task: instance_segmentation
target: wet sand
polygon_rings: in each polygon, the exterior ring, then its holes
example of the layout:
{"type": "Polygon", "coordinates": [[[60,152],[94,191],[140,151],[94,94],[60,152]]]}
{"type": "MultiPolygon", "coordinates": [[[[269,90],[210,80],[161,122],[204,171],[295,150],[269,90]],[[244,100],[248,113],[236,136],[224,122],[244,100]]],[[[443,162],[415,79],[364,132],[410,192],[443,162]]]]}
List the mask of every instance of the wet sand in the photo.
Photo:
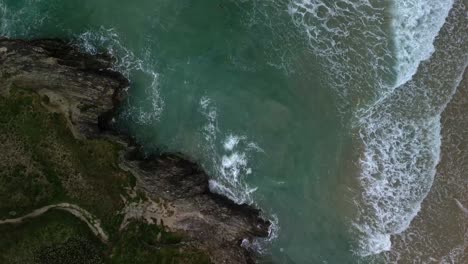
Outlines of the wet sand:
{"type": "MultiPolygon", "coordinates": [[[[457,89],[441,116],[441,152],[436,174],[430,191],[422,204],[421,210],[411,223],[410,227],[402,233],[392,236],[392,250],[378,256],[384,258],[386,263],[448,263],[459,264],[468,263],[468,71],[465,64],[465,69],[457,89]]],[[[467,20],[468,0],[457,0],[455,4],[444,30],[440,32],[442,41],[447,38],[443,35],[457,33],[468,34],[468,25],[467,20]],[[458,27],[459,31],[453,31],[453,27],[458,27]]],[[[438,59],[454,59],[453,54],[444,54],[445,58],[438,55],[438,59]]],[[[447,39],[460,39],[462,46],[466,39],[462,36],[455,36],[447,39]]],[[[442,48],[447,44],[439,40],[437,48],[442,48]]],[[[468,54],[464,54],[464,58],[458,58],[466,60],[468,54]]]]}
{"type": "Polygon", "coordinates": [[[408,229],[402,234],[392,237],[392,250],[385,254],[386,262],[395,263],[468,263],[468,156],[468,71],[465,70],[464,76],[453,99],[442,114],[442,135],[441,160],[437,167],[437,171],[433,185],[430,192],[424,201],[421,210],[408,229]]]}

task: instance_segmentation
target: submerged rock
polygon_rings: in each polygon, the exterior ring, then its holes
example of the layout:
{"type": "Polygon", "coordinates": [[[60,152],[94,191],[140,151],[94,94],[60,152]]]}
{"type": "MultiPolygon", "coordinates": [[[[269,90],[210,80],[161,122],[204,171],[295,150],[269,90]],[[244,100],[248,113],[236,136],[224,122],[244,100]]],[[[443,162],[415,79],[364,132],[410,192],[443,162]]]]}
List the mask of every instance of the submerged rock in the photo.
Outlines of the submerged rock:
{"type": "Polygon", "coordinates": [[[138,189],[143,190],[153,202],[149,206],[135,205],[127,211],[134,213],[130,217],[146,217],[169,228],[172,232],[181,232],[186,238],[184,243],[208,253],[214,263],[252,263],[254,253],[241,246],[244,240],[252,241],[258,237],[267,237],[270,223],[260,217],[260,211],[247,205],[238,205],[224,197],[210,192],[209,187],[209,177],[197,164],[180,154],[168,153],[146,156],[140,147],[127,136],[114,129],[113,122],[117,109],[125,98],[125,91],[129,86],[129,81],[119,73],[110,70],[113,61],[111,57],[106,55],[90,55],[82,53],[68,43],[58,40],[39,40],[27,41],[2,38],[0,42],[0,95],[8,96],[13,88],[27,89],[39,94],[48,110],[61,113],[66,117],[68,126],[76,138],[105,138],[121,144],[124,149],[121,154],[121,168],[133,174],[137,180],[138,189]]]}

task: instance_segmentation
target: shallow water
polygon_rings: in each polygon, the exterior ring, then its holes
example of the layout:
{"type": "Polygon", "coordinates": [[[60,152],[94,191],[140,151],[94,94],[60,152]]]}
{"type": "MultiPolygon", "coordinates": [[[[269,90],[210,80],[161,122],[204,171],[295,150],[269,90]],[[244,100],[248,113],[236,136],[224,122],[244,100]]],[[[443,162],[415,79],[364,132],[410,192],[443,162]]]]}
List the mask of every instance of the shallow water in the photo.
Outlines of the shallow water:
{"type": "Polygon", "coordinates": [[[394,1],[356,0],[352,1],[286,0],[266,1],[214,0],[198,1],[182,0],[122,1],[0,0],[0,35],[31,38],[46,37],[67,38],[86,52],[95,53],[108,49],[117,59],[115,69],[124,72],[132,82],[128,102],[121,111],[120,124],[150,151],[179,151],[193,157],[212,175],[211,188],[240,203],[252,203],[261,208],[266,216],[275,223],[269,239],[250,245],[265,254],[264,262],[287,263],[355,263],[361,261],[384,261],[385,255],[375,255],[391,248],[391,235],[403,232],[414,218],[431,187],[439,158],[441,141],[440,115],[455,92],[457,78],[466,66],[466,20],[457,20],[458,26],[440,37],[445,45],[432,45],[452,8],[453,0],[436,1],[428,0],[394,1]]]}

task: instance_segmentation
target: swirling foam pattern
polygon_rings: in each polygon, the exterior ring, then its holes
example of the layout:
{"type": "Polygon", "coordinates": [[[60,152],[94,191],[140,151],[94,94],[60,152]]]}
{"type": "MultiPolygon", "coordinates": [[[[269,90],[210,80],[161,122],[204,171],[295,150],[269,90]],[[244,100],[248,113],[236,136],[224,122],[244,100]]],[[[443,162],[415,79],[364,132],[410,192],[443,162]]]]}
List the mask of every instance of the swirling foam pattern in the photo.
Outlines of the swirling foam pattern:
{"type": "MultiPolygon", "coordinates": [[[[432,80],[429,72],[417,82],[412,80],[421,62],[430,58],[434,50],[433,42],[444,22],[453,3],[453,0],[439,1],[418,0],[406,1],[395,1],[388,6],[372,0],[342,1],[293,0],[288,8],[295,24],[305,30],[313,53],[325,59],[329,73],[337,91],[350,108],[355,121],[352,125],[359,133],[358,139],[362,142],[363,150],[359,163],[361,184],[363,188],[363,196],[357,201],[359,214],[352,227],[360,236],[356,251],[359,255],[366,256],[389,250],[391,246],[390,235],[404,231],[420,209],[421,203],[431,187],[440,152],[440,114],[446,104],[450,99],[454,89],[448,89],[444,93],[442,87],[454,87],[447,82],[432,80]]],[[[448,72],[454,68],[449,67],[444,71],[437,73],[444,80],[455,80],[448,72]]]]}

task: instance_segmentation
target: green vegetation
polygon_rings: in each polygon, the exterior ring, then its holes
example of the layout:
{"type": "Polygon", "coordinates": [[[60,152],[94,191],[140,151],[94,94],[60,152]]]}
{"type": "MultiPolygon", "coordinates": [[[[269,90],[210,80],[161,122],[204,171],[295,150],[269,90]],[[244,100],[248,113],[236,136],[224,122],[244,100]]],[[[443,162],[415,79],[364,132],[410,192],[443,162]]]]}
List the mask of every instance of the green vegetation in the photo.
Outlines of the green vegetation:
{"type": "Polygon", "coordinates": [[[62,114],[50,112],[46,107],[49,103],[48,97],[41,98],[31,91],[13,89],[11,95],[7,98],[0,97],[0,140],[2,147],[0,153],[0,219],[13,218],[24,215],[42,206],[65,202],[76,204],[100,219],[104,230],[108,233],[110,240],[108,245],[103,245],[91,232],[86,224],[68,213],[54,210],[20,225],[4,224],[0,226],[0,263],[35,263],[39,264],[70,263],[209,263],[209,259],[204,255],[184,245],[182,236],[168,232],[163,227],[133,221],[121,232],[119,228],[123,217],[119,212],[125,207],[121,196],[129,198],[125,190],[135,185],[135,178],[118,168],[118,154],[120,147],[113,143],[102,139],[90,140],[79,140],[74,137],[67,124],[67,120],[62,114]]]}
{"type": "MultiPolygon", "coordinates": [[[[15,91],[8,99],[0,97],[0,140],[3,146],[0,156],[0,217],[4,217],[12,211],[22,214],[44,205],[65,201],[78,204],[95,215],[103,221],[105,225],[113,224],[113,214],[124,206],[120,196],[124,192],[124,188],[130,184],[129,175],[118,168],[118,146],[105,140],[79,140],[75,139],[67,126],[64,116],[57,113],[51,113],[41,105],[41,100],[37,95],[24,91],[15,91]]],[[[48,101],[42,100],[43,104],[48,101]]]]}
{"type": "Polygon", "coordinates": [[[181,245],[182,237],[176,234],[165,231],[164,228],[153,225],[149,225],[136,221],[130,223],[122,234],[113,252],[112,263],[120,264],[135,263],[157,263],[166,264],[181,263],[206,264],[210,263],[209,258],[205,255],[193,250],[183,248],[183,245],[181,245]]]}
{"type": "Polygon", "coordinates": [[[2,235],[0,238],[0,263],[23,264],[27,263],[46,264],[71,263],[88,264],[103,263],[104,259],[103,251],[104,247],[94,236],[88,228],[72,215],[59,211],[51,211],[44,215],[27,221],[20,225],[0,225],[0,232],[2,235]]]}

